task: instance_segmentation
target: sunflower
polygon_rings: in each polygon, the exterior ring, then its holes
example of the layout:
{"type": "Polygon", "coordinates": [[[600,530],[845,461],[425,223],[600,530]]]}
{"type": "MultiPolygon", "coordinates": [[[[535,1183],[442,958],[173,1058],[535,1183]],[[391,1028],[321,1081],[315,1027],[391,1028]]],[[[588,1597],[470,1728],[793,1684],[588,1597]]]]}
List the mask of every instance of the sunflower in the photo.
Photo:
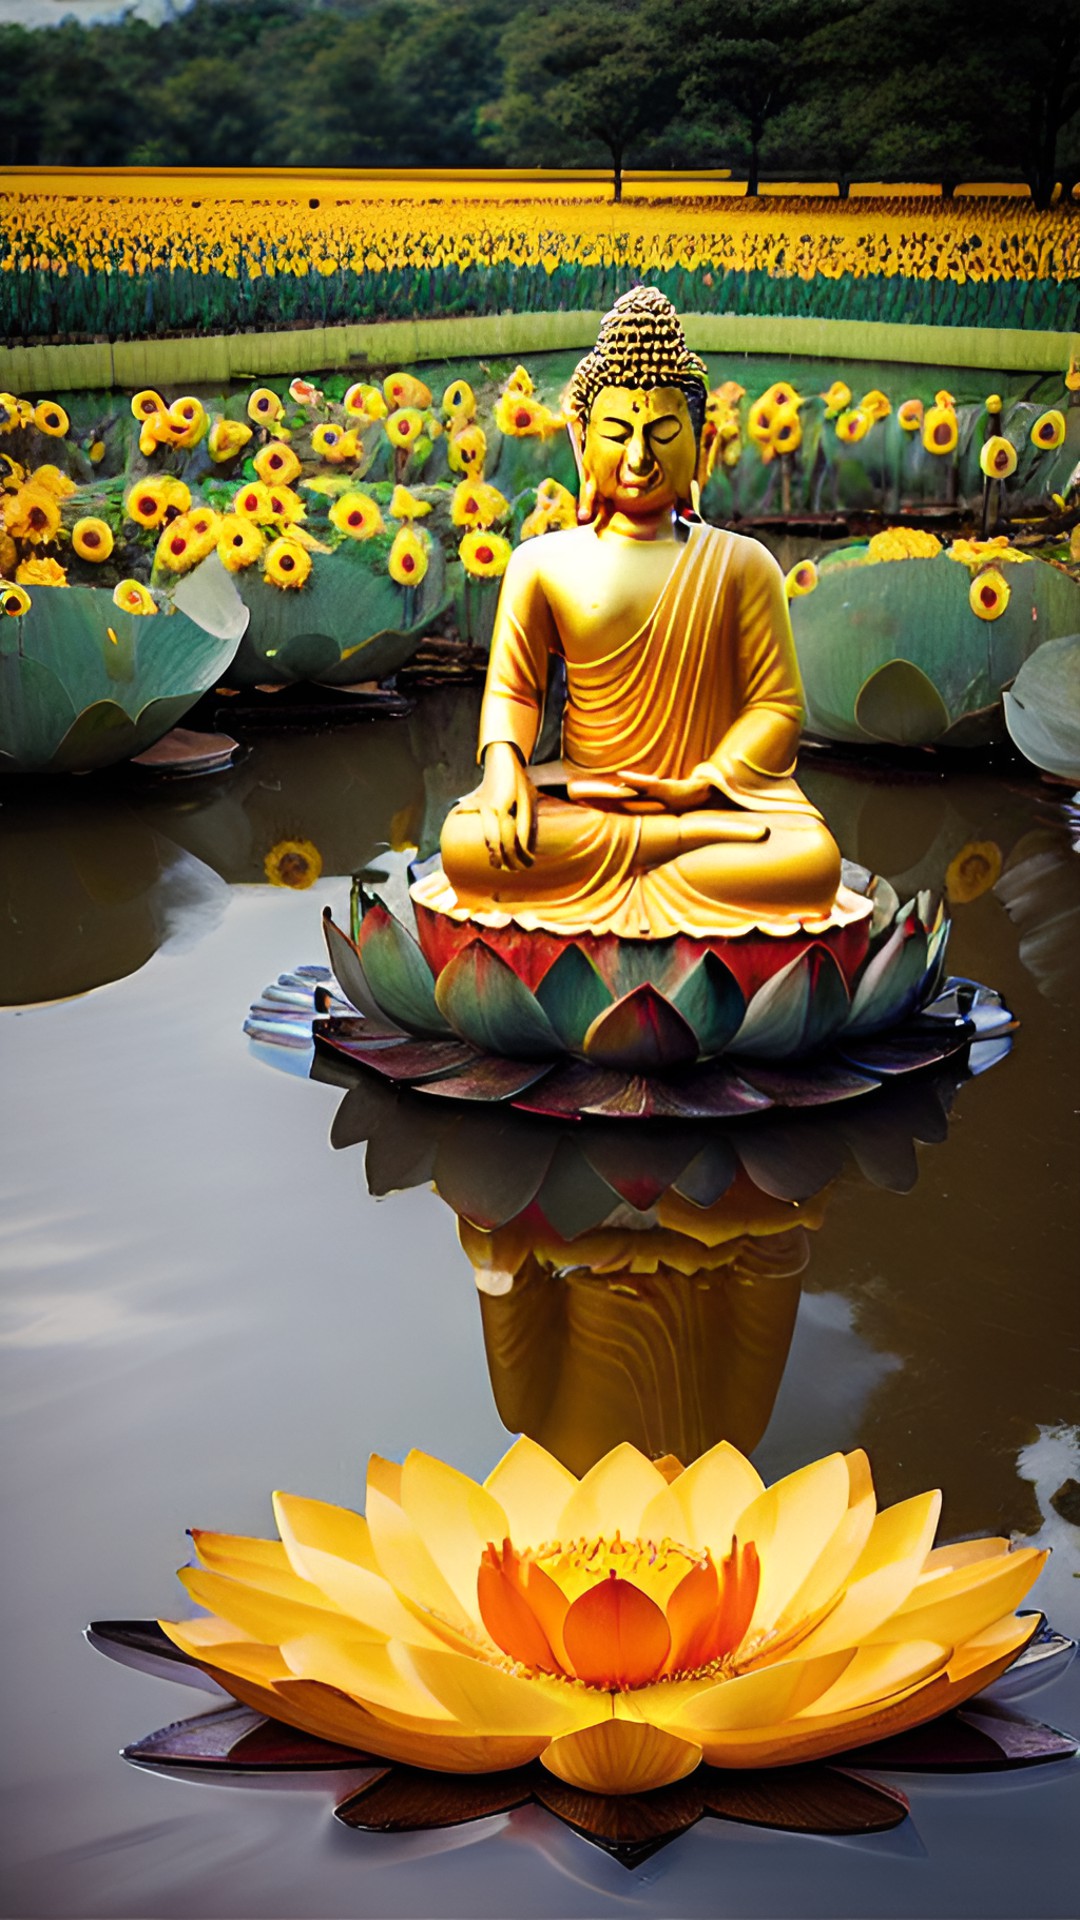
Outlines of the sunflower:
{"type": "Polygon", "coordinates": [[[29,558],[21,562],[17,568],[15,578],[18,583],[27,586],[33,585],[63,587],[68,585],[66,570],[54,559],[29,558]]]}
{"type": "Polygon", "coordinates": [[[866,548],[865,564],[900,561],[913,558],[932,558],[942,551],[942,542],[932,533],[918,529],[891,527],[873,535],[866,548]]]}
{"type": "Polygon", "coordinates": [[[85,516],[76,521],[71,532],[72,546],[78,555],[89,562],[100,563],[107,560],[113,549],[114,542],[111,530],[103,519],[93,516],[85,516]]]}
{"type": "Polygon", "coordinates": [[[984,541],[972,539],[957,538],[951,543],[948,556],[951,560],[976,568],[990,564],[997,566],[1007,563],[1031,563],[1035,557],[1009,545],[1008,535],[1000,535],[984,541]]]}
{"type": "Polygon", "coordinates": [[[303,586],[311,571],[312,563],[310,555],[298,542],[283,536],[274,540],[266,550],[263,568],[265,578],[274,585],[283,589],[299,589],[303,586]]]}
{"type": "Polygon", "coordinates": [[[951,409],[955,409],[955,397],[947,390],[939,390],[935,395],[935,406],[951,409]]]}
{"type": "Polygon", "coordinates": [[[0,392],[0,434],[5,434],[13,431],[19,426],[19,415],[17,398],[11,394],[0,392]]]}
{"type": "Polygon", "coordinates": [[[231,572],[237,572],[253,564],[264,551],[265,537],[255,520],[236,513],[223,515],[217,525],[216,548],[223,565],[231,572]]]}
{"type": "Polygon", "coordinates": [[[842,380],[835,380],[827,391],[821,397],[826,401],[825,416],[828,420],[834,418],[850,406],[852,395],[850,387],[842,380]]]}
{"type": "Polygon", "coordinates": [[[812,560],[806,559],[796,564],[785,576],[785,591],[789,599],[803,596],[813,591],[818,584],[818,569],[812,560]]]}
{"type": "Polygon", "coordinates": [[[572,528],[577,524],[577,509],[573,495],[556,480],[547,477],[536,490],[536,507],[521,524],[520,537],[522,541],[551,531],[572,528]]]}
{"type": "Polygon", "coordinates": [[[985,409],[988,414],[1000,414],[1003,409],[1003,404],[1001,396],[995,393],[988,396],[985,403],[985,409]]]}
{"type": "Polygon", "coordinates": [[[28,483],[18,489],[5,507],[5,529],[14,539],[33,544],[52,542],[60,527],[60,512],[59,503],[51,492],[28,483]]]}
{"type": "Polygon", "coordinates": [[[308,839],[297,838],[278,841],[264,859],[264,873],[270,885],[287,887],[296,890],[307,890],[320,878],[323,868],[322,857],[316,845],[308,839]]]}
{"type": "Polygon", "coordinates": [[[212,460],[219,465],[237,456],[252,438],[252,429],[247,423],[219,416],[215,418],[209,432],[207,447],[212,460]]]}
{"type": "Polygon", "coordinates": [[[799,393],[790,382],[780,381],[773,384],[762,397],[769,400],[775,407],[801,404],[799,393]]]}
{"type": "Polygon", "coordinates": [[[56,499],[62,500],[73,494],[76,490],[75,482],[66,474],[53,464],[43,464],[34,469],[29,478],[29,484],[43,489],[53,494],[56,499]]]}
{"type": "Polygon", "coordinates": [[[753,402],[747,412],[746,431],[750,440],[760,447],[767,446],[771,440],[774,421],[777,410],[776,404],[766,393],[753,402]]]}
{"type": "Polygon", "coordinates": [[[190,489],[185,482],[173,476],[165,475],[163,481],[165,492],[167,518],[178,513],[186,513],[191,505],[191,494],[190,489]]]}
{"type": "Polygon", "coordinates": [[[24,615],[30,610],[32,603],[30,594],[20,585],[12,585],[0,584],[0,612],[9,617],[18,617],[24,615]]]}
{"type": "Polygon", "coordinates": [[[891,404],[887,397],[881,390],[873,389],[865,393],[859,404],[859,410],[870,415],[872,421],[883,419],[887,417],[891,411],[891,404]]]}
{"type": "Polygon", "coordinates": [[[54,401],[41,402],[34,408],[33,417],[34,423],[38,430],[50,437],[63,437],[69,432],[70,424],[69,417],[65,410],[54,401]]]}
{"type": "Polygon", "coordinates": [[[945,877],[946,898],[950,904],[965,904],[977,898],[994,886],[1001,874],[1003,863],[1001,850],[995,842],[972,842],[962,848],[949,864],[945,877]]]}
{"type": "Polygon", "coordinates": [[[388,510],[389,516],[400,521],[413,520],[427,516],[432,510],[432,504],[419,498],[402,485],[396,485],[393,491],[388,510]]]}
{"type": "Polygon", "coordinates": [[[162,524],[169,503],[167,481],[163,476],[151,476],[134,486],[125,497],[125,509],[129,518],[144,528],[155,528],[162,524]]]}
{"type": "Polygon", "coordinates": [[[166,412],[166,403],[160,395],[153,390],[141,390],[133,396],[130,404],[133,417],[142,422],[157,413],[166,412]]]}
{"type": "Polygon", "coordinates": [[[430,407],[432,399],[431,391],[421,380],[405,372],[397,372],[387,376],[383,383],[383,389],[386,405],[391,414],[398,410],[422,410],[430,407]]]}
{"type": "Polygon", "coordinates": [[[503,574],[510,559],[512,550],[509,541],[497,534],[479,530],[466,533],[457,551],[467,573],[476,578],[497,578],[503,574]]]}
{"type": "Polygon", "coordinates": [[[258,522],[265,522],[273,517],[270,507],[270,490],[263,482],[255,481],[242,486],[233,497],[232,512],[258,522]]]}
{"type": "Polygon", "coordinates": [[[173,403],[167,411],[167,418],[176,435],[173,444],[186,449],[198,444],[208,431],[209,421],[205,409],[200,401],[193,396],[186,396],[173,403]]]}
{"type": "Polygon", "coordinates": [[[1015,472],[1017,464],[1017,453],[1009,440],[1003,436],[993,435],[985,441],[980,451],[980,468],[987,478],[995,480],[1005,479],[1015,472]]]}
{"type": "Polygon", "coordinates": [[[451,433],[448,444],[447,455],[450,468],[454,471],[466,476],[479,479],[483,473],[487,448],[487,441],[483,428],[475,423],[470,423],[451,433]]]}
{"type": "Polygon", "coordinates": [[[990,567],[974,576],[969,591],[969,604],[978,617],[986,621],[994,620],[1000,617],[1006,609],[1010,598],[1010,589],[1005,577],[996,567],[990,567]]]}
{"type": "Polygon", "coordinates": [[[342,533],[362,542],[383,531],[384,525],[378,505],[370,495],[358,490],[351,490],[338,498],[330,508],[328,517],[333,525],[342,533]]]}
{"type": "Polygon", "coordinates": [[[168,413],[163,410],[147,416],[142,421],[139,437],[139,448],[144,457],[149,457],[162,445],[176,445],[183,430],[170,420],[168,413]]]}
{"type": "Polygon", "coordinates": [[[277,394],[268,388],[256,388],[249,396],[247,407],[248,418],[257,425],[268,426],[279,420],[284,412],[283,403],[277,394]]]}
{"type": "Polygon", "coordinates": [[[421,583],[427,571],[429,562],[426,537],[407,523],[400,527],[394,539],[387,562],[389,574],[399,584],[405,587],[416,587],[421,583]]]}
{"type": "Polygon", "coordinates": [[[385,418],[389,410],[380,388],[364,382],[356,382],[347,389],[342,402],[344,409],[348,414],[371,421],[385,418]]]}
{"type": "Polygon", "coordinates": [[[771,442],[774,452],[781,455],[795,452],[802,443],[802,430],[798,407],[793,404],[785,404],[776,409],[773,419],[771,442]]]}
{"type": "Polygon", "coordinates": [[[1064,416],[1060,410],[1052,409],[1043,413],[1032,425],[1030,433],[1031,444],[1043,450],[1054,450],[1061,446],[1064,440],[1066,428],[1064,416]]]}
{"type": "Polygon", "coordinates": [[[399,449],[410,449],[420,436],[424,425],[423,415],[417,407],[407,406],[398,409],[388,415],[385,424],[386,433],[392,444],[399,449]]]}
{"type": "Polygon", "coordinates": [[[322,458],[336,464],[355,459],[359,451],[359,440],[354,430],[346,431],[339,427],[329,424],[317,426],[312,435],[312,450],[322,458]]]}
{"type": "Polygon", "coordinates": [[[451,519],[454,526],[470,529],[487,529],[509,512],[509,504],[497,488],[483,481],[474,483],[466,480],[457,485],[451,500],[451,519]]]}
{"type": "Polygon", "coordinates": [[[106,454],[106,443],[100,439],[94,439],[90,444],[86,454],[92,466],[100,464],[106,454]]]}
{"type": "Polygon", "coordinates": [[[452,381],[445,389],[441,401],[442,411],[452,425],[470,423],[476,416],[476,399],[474,391],[467,381],[460,379],[452,381]]]}
{"type": "Polygon", "coordinates": [[[278,441],[271,441],[255,454],[253,464],[258,477],[268,484],[277,483],[288,485],[302,472],[301,461],[292,448],[278,441]]]}
{"type": "Polygon", "coordinates": [[[938,456],[951,454],[957,446],[958,434],[957,416],[953,407],[936,404],[925,411],[922,428],[922,444],[927,451],[938,456]]]}
{"type": "Polygon", "coordinates": [[[535,389],[533,380],[523,365],[518,364],[509,377],[505,385],[504,392],[530,397],[534,394],[535,389]]]}
{"type": "Polygon", "coordinates": [[[873,423],[869,417],[858,408],[844,410],[837,418],[835,424],[838,439],[847,444],[855,444],[864,437],[873,423]]]}
{"type": "Polygon", "coordinates": [[[267,489],[267,506],[269,518],[287,525],[303,521],[306,517],[306,510],[303,503],[291,487],[276,485],[267,489]]]}
{"type": "Polygon", "coordinates": [[[188,571],[206,557],[216,544],[213,533],[195,534],[186,515],[181,515],[165,528],[158,542],[155,555],[155,565],[160,564],[172,572],[181,573],[188,571]]]}
{"type": "Polygon", "coordinates": [[[188,523],[194,536],[199,540],[211,534],[215,543],[220,522],[220,517],[215,510],[206,505],[198,505],[187,514],[188,523]]]}
{"type": "Polygon", "coordinates": [[[494,410],[495,423],[500,432],[511,437],[546,437],[553,433],[561,423],[559,417],[551,413],[547,407],[530,396],[508,388],[497,401],[494,410]]]}
{"type": "Polygon", "coordinates": [[[113,602],[118,609],[129,614],[142,616],[157,613],[157,604],[149,590],[140,582],[132,577],[119,582],[112,593],[113,602]]]}
{"type": "Polygon", "coordinates": [[[903,430],[910,433],[918,431],[922,425],[924,414],[924,406],[922,400],[915,398],[911,398],[901,403],[897,411],[897,418],[900,425],[903,430]]]}

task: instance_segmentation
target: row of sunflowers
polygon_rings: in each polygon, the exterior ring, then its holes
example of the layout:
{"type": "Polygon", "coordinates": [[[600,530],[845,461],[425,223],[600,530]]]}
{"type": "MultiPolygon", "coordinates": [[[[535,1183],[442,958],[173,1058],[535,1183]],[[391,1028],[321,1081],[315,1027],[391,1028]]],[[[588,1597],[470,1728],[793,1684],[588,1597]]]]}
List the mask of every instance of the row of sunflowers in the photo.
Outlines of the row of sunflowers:
{"type": "Polygon", "coordinates": [[[656,279],[681,310],[816,314],[822,317],[1063,329],[1073,322],[1068,290],[1080,272],[1080,211],[1071,203],[1041,211],[1021,201],[886,200],[819,202],[779,199],[749,206],[702,196],[613,206],[587,200],[521,198],[498,203],[435,199],[422,205],[368,188],[360,195],[201,200],[13,192],[0,225],[0,317],[10,338],[34,339],[108,332],[112,337],[407,316],[552,308],[596,310],[609,306],[629,274],[656,279]]]}

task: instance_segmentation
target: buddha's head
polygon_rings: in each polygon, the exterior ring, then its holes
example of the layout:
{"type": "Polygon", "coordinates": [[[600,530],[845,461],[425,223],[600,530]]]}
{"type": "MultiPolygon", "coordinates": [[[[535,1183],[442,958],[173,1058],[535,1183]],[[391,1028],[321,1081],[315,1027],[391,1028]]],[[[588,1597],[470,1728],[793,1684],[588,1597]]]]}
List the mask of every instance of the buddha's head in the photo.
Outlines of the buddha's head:
{"type": "Polygon", "coordinates": [[[690,502],[708,390],[704,363],[686,347],[682,326],[671,304],[657,288],[637,287],[622,296],[603,320],[595,348],[578,364],[566,399],[568,418],[581,472],[581,519],[603,521],[617,512],[631,520],[652,519],[665,512],[683,510],[690,502]]]}

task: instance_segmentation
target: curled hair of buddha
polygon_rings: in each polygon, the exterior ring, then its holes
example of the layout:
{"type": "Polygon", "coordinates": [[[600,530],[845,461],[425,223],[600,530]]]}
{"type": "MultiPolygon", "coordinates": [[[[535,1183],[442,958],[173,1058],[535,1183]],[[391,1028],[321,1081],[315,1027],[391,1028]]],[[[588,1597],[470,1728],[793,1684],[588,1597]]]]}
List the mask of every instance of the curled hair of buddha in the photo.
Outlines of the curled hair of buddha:
{"type": "Polygon", "coordinates": [[[695,435],[701,435],[708,389],[706,364],[686,347],[682,325],[670,300],[656,287],[637,286],[622,295],[603,319],[595,347],[578,363],[567,392],[566,407],[585,429],[595,398],[607,386],[649,391],[662,386],[680,388],[685,395],[695,435]]]}

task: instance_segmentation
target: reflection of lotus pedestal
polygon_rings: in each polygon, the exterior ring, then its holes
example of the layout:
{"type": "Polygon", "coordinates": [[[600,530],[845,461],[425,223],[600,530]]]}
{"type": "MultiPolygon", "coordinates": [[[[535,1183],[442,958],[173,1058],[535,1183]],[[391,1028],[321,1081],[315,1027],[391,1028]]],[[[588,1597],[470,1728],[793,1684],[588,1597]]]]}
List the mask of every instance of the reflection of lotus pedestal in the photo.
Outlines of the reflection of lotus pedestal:
{"type": "Polygon", "coordinates": [[[874,911],[859,923],[821,935],[644,941],[486,929],[419,910],[412,932],[377,899],[360,892],[354,940],[323,916],[331,962],[341,988],[363,1018],[319,1022],[317,1039],[394,1081],[462,1100],[506,1100],[529,1111],[563,1116],[596,1113],[645,1118],[723,1117],[786,1105],[823,1104],[869,1092],[890,1076],[941,1061],[971,1038],[954,999],[932,1005],[941,985],[948,922],[927,893],[902,905],[889,884],[849,865],[844,876],[872,899],[874,911]]]}

